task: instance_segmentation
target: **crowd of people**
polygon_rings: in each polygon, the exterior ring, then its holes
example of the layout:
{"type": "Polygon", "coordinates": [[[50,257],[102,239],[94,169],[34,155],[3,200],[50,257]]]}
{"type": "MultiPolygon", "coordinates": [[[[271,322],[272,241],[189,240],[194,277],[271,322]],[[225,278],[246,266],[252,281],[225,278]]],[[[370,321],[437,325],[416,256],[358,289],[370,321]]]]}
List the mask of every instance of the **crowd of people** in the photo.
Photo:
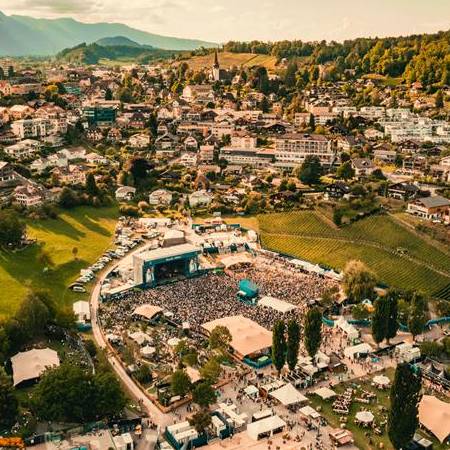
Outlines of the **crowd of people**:
{"type": "Polygon", "coordinates": [[[266,258],[258,257],[253,265],[245,269],[230,271],[225,274],[216,274],[210,273],[200,277],[182,280],[175,283],[161,286],[141,292],[131,292],[121,299],[113,300],[103,304],[100,310],[100,318],[103,324],[125,323],[130,320],[133,312],[136,307],[143,304],[149,304],[161,307],[165,312],[170,311],[177,322],[188,322],[192,330],[199,331],[202,324],[220,318],[237,315],[242,315],[271,330],[276,320],[283,319],[297,318],[301,321],[309,300],[317,299],[325,289],[334,282],[314,275],[308,274],[293,270],[279,262],[275,264],[266,258]],[[238,284],[241,279],[248,279],[259,287],[259,296],[272,296],[295,305],[296,309],[288,313],[282,313],[267,307],[245,304],[238,299],[237,294],[239,289],[238,284]]]}

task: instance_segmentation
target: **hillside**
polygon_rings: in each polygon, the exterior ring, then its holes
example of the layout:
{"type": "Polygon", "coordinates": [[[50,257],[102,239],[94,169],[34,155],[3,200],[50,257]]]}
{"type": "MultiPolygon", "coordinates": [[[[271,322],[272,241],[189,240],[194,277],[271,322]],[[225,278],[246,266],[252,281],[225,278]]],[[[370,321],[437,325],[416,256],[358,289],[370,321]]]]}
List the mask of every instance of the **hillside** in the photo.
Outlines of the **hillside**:
{"type": "MultiPolygon", "coordinates": [[[[117,36],[113,37],[109,37],[100,39],[94,43],[100,46],[107,47],[121,46],[134,47],[143,47],[138,43],[134,41],[123,36],[117,36]]],[[[151,46],[147,46],[145,47],[151,48],[151,46]]]]}
{"type": "MultiPolygon", "coordinates": [[[[253,67],[258,66],[263,66],[270,70],[275,70],[276,58],[270,55],[257,55],[250,53],[243,53],[221,52],[219,55],[220,66],[225,69],[235,66],[253,67]]],[[[188,59],[182,61],[186,62],[192,70],[199,70],[203,68],[212,66],[214,59],[214,53],[207,54],[209,55],[194,56],[188,59]]]]}
{"type": "Polygon", "coordinates": [[[124,61],[132,60],[136,62],[144,64],[155,60],[169,58],[174,55],[175,51],[157,49],[149,46],[141,46],[137,43],[136,46],[118,45],[103,46],[96,43],[88,45],[84,43],[75,47],[64,50],[57,54],[57,59],[72,63],[81,64],[98,64],[101,60],[120,61],[124,61]]]}
{"type": "Polygon", "coordinates": [[[104,38],[109,38],[113,36],[119,36],[124,37],[142,45],[146,45],[167,50],[191,50],[201,47],[216,47],[214,43],[197,40],[168,37],[141,31],[119,23],[103,23],[87,24],[69,18],[57,19],[35,19],[30,17],[13,15],[8,17],[0,11],[0,55],[17,56],[40,55],[45,56],[55,54],[65,48],[71,48],[83,42],[90,44],[104,38]]]}

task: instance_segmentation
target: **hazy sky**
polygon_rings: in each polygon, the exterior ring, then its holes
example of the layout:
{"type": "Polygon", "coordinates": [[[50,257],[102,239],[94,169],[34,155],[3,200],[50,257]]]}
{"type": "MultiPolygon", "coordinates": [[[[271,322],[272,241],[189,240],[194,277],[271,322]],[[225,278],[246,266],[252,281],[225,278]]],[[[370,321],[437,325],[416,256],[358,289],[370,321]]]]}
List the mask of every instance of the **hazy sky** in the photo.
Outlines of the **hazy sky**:
{"type": "Polygon", "coordinates": [[[49,18],[69,16],[85,22],[120,22],[147,31],[167,35],[194,38],[222,42],[229,40],[249,40],[253,39],[270,40],[288,39],[317,40],[340,40],[361,36],[387,36],[436,31],[450,28],[450,0],[234,0],[0,0],[0,10],[7,14],[18,14],[49,18]]]}

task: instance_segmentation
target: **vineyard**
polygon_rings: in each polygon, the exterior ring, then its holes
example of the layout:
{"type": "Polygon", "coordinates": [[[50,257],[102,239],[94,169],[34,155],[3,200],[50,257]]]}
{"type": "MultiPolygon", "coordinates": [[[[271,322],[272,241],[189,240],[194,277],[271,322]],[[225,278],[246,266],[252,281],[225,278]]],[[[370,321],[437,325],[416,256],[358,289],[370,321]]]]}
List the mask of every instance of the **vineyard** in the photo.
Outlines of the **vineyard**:
{"type": "Polygon", "coordinates": [[[450,254],[428,243],[418,235],[402,226],[389,216],[373,216],[341,228],[336,227],[318,212],[305,211],[257,216],[264,248],[283,253],[341,270],[350,259],[359,259],[365,262],[378,276],[383,283],[405,289],[416,289],[428,294],[450,299],[450,254]]]}

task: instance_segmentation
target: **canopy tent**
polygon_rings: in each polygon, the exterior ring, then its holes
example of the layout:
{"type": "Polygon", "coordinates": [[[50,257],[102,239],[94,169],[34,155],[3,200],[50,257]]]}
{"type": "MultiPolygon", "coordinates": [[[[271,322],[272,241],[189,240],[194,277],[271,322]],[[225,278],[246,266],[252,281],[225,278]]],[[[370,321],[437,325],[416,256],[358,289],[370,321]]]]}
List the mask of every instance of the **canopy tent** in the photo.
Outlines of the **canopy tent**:
{"type": "Polygon", "coordinates": [[[264,296],[258,301],[258,305],[267,307],[275,310],[282,313],[286,313],[292,311],[296,309],[296,306],[292,304],[282,300],[269,296],[264,296]]]}
{"type": "Polygon", "coordinates": [[[428,395],[424,395],[419,404],[419,420],[422,426],[423,426],[439,439],[441,443],[445,442],[450,436],[450,403],[444,402],[433,396],[428,395]]]}
{"type": "Polygon", "coordinates": [[[90,321],[90,307],[89,302],[85,301],[78,301],[73,304],[73,311],[76,316],[77,316],[77,321],[80,322],[90,321]]]}
{"type": "Polygon", "coordinates": [[[356,421],[361,423],[366,424],[372,423],[374,419],[374,415],[369,411],[361,411],[357,413],[356,413],[355,417],[356,421]]]}
{"type": "Polygon", "coordinates": [[[272,333],[257,323],[241,315],[237,316],[230,316],[214,320],[203,324],[202,327],[210,334],[214,328],[218,326],[225,326],[229,330],[232,337],[230,345],[233,350],[242,358],[246,356],[267,350],[272,346],[272,333]]]}
{"type": "Polygon", "coordinates": [[[135,308],[132,315],[142,317],[148,320],[149,320],[153,319],[156,315],[162,312],[162,308],[149,304],[144,304],[135,308]]]}
{"type": "Polygon", "coordinates": [[[151,356],[152,355],[156,352],[156,348],[148,345],[140,349],[142,356],[147,357],[151,356]]]}
{"type": "Polygon", "coordinates": [[[149,342],[151,342],[151,337],[145,333],[141,331],[137,331],[133,333],[129,333],[129,338],[136,342],[137,344],[141,346],[146,343],[149,342]]]}
{"type": "Polygon", "coordinates": [[[314,409],[310,406],[308,405],[304,407],[303,407],[299,410],[301,414],[302,414],[306,417],[311,417],[312,419],[316,419],[320,417],[320,414],[314,409]]]}
{"type": "Polygon", "coordinates": [[[49,348],[43,349],[35,349],[25,352],[20,352],[13,356],[11,359],[13,374],[14,387],[23,382],[37,379],[47,368],[60,366],[60,361],[57,352],[49,348]]]}
{"type": "Polygon", "coordinates": [[[258,421],[248,424],[247,428],[247,432],[250,438],[257,440],[263,435],[267,434],[271,434],[277,431],[284,429],[286,425],[286,422],[282,420],[279,416],[275,415],[258,421]]]}
{"type": "Polygon", "coordinates": [[[331,389],[326,387],[322,387],[314,391],[314,394],[318,395],[320,397],[324,400],[327,400],[332,398],[336,396],[336,393],[331,389]]]}
{"type": "Polygon", "coordinates": [[[292,384],[289,383],[276,390],[271,392],[269,395],[277,400],[285,406],[293,404],[305,403],[309,400],[297,390],[292,384]]]}
{"type": "Polygon", "coordinates": [[[224,257],[221,261],[222,263],[225,267],[227,269],[231,268],[235,266],[244,265],[251,265],[252,261],[250,257],[245,253],[239,253],[241,254],[236,254],[224,257]]]}
{"type": "Polygon", "coordinates": [[[353,340],[358,338],[359,336],[359,331],[352,325],[348,322],[342,316],[337,320],[335,321],[334,326],[338,328],[344,332],[347,337],[349,341],[353,341],[353,340]]]}
{"type": "Polygon", "coordinates": [[[367,354],[372,352],[373,350],[371,346],[369,344],[365,343],[364,343],[359,344],[354,346],[350,346],[344,349],[344,355],[349,358],[352,359],[356,358],[362,355],[367,355],[367,354]]]}
{"type": "Polygon", "coordinates": [[[248,385],[244,390],[245,394],[249,396],[250,397],[257,397],[259,393],[259,391],[257,387],[253,385],[248,385]]]}
{"type": "Polygon", "coordinates": [[[385,388],[389,386],[390,384],[390,379],[386,376],[382,375],[378,375],[373,378],[373,383],[377,386],[383,388],[385,388]]]}

